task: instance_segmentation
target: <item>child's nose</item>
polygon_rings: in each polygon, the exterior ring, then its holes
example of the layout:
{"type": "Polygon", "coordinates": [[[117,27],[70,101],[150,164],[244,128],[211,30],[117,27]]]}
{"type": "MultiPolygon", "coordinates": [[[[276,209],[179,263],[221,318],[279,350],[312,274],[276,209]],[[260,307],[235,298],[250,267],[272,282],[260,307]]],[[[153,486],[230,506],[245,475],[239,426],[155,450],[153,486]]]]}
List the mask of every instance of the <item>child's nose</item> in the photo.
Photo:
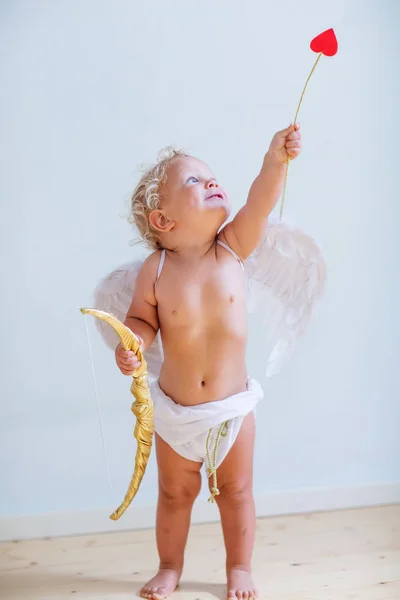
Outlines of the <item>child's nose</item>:
{"type": "Polygon", "coordinates": [[[209,180],[207,183],[207,189],[213,188],[214,187],[218,188],[219,187],[217,182],[214,180],[209,180]]]}

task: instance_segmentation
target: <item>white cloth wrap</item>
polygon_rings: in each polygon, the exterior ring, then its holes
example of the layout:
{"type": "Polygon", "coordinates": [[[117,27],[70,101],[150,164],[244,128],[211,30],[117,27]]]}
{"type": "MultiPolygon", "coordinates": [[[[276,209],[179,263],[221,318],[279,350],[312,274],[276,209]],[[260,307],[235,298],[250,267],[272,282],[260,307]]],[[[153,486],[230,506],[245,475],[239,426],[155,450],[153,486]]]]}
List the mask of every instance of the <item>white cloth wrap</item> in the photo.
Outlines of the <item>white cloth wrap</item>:
{"type": "Polygon", "coordinates": [[[197,462],[207,462],[206,442],[209,431],[213,430],[210,441],[211,452],[213,451],[218,428],[223,422],[228,421],[228,430],[227,435],[220,438],[218,449],[216,467],[218,468],[227,455],[235,441],[241,427],[244,417],[254,411],[257,404],[265,395],[258,381],[249,378],[246,391],[235,394],[225,399],[193,406],[183,406],[176,403],[162,391],[157,381],[151,384],[151,393],[154,406],[154,430],[173,450],[186,459],[197,462]]]}

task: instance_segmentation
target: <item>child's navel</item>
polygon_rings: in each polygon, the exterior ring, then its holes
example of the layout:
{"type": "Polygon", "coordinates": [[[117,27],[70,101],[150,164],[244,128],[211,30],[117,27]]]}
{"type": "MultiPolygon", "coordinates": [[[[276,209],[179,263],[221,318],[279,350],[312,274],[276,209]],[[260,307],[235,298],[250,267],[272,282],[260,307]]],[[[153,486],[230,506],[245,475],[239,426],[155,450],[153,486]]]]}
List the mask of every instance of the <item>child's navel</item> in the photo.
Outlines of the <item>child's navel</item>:
{"type": "Polygon", "coordinates": [[[231,295],[229,299],[230,303],[233,303],[235,300],[235,296],[233,295],[231,295]]]}
{"type": "Polygon", "coordinates": [[[172,313],[173,316],[176,316],[177,314],[177,310],[173,310],[172,313]]]}

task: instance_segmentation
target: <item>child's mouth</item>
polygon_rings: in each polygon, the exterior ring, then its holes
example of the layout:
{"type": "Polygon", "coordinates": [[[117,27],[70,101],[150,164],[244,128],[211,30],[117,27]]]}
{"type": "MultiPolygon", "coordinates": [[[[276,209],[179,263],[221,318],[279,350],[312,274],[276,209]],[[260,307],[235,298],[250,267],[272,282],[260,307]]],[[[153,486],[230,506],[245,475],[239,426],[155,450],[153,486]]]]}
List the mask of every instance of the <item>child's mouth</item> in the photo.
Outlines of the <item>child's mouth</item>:
{"type": "Polygon", "coordinates": [[[211,195],[206,198],[207,201],[212,199],[215,198],[223,199],[223,195],[220,193],[216,193],[211,195]]]}

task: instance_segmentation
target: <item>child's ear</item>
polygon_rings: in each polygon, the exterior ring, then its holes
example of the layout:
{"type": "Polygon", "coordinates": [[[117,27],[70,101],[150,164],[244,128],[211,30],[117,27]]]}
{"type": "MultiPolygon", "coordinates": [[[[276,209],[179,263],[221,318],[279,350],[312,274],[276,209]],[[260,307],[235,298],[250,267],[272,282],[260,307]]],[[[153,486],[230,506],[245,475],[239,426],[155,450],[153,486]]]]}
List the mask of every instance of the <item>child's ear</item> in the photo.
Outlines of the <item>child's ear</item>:
{"type": "Polygon", "coordinates": [[[175,224],[175,222],[171,220],[160,210],[153,210],[149,216],[149,221],[152,227],[156,230],[162,233],[166,233],[172,230],[175,224]]]}

